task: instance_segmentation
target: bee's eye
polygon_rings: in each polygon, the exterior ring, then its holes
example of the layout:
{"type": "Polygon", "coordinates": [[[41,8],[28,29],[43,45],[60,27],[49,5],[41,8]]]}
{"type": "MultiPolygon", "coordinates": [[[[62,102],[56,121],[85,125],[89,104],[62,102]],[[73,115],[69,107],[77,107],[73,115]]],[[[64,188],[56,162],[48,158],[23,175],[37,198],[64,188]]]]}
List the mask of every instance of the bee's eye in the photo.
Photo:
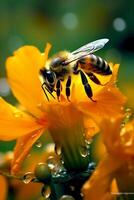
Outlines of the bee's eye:
{"type": "Polygon", "coordinates": [[[55,58],[52,60],[50,65],[54,68],[58,67],[59,66],[60,66],[63,61],[63,59],[59,57],[58,57],[56,58],[55,58]]]}
{"type": "Polygon", "coordinates": [[[54,72],[50,71],[46,71],[46,78],[48,82],[48,83],[53,84],[55,82],[56,76],[54,72]]]}

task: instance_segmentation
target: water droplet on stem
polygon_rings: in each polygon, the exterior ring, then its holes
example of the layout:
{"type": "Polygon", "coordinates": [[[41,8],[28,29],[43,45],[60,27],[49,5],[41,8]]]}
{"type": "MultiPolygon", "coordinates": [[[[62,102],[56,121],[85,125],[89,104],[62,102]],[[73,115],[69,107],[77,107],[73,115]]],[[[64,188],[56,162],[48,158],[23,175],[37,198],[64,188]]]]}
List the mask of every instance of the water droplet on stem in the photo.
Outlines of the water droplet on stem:
{"type": "Polygon", "coordinates": [[[55,147],[55,152],[59,157],[61,154],[61,146],[58,144],[56,144],[55,147]]]}
{"type": "Polygon", "coordinates": [[[85,156],[86,158],[88,154],[88,150],[86,146],[80,146],[80,152],[81,156],[85,158],[85,156]]]}
{"type": "Polygon", "coordinates": [[[53,170],[57,164],[57,162],[55,158],[53,157],[55,156],[49,156],[47,160],[48,165],[51,170],[53,170]]]}
{"type": "Polygon", "coordinates": [[[49,186],[47,185],[45,185],[42,189],[41,193],[43,197],[45,197],[46,200],[50,197],[51,194],[51,190],[49,186]]]}
{"type": "Polygon", "coordinates": [[[23,178],[23,182],[26,184],[30,183],[30,181],[31,183],[34,178],[34,174],[32,172],[28,172],[24,174],[23,178]]]}
{"type": "Polygon", "coordinates": [[[59,199],[62,200],[76,200],[72,197],[74,196],[68,195],[64,195],[59,199]]]}

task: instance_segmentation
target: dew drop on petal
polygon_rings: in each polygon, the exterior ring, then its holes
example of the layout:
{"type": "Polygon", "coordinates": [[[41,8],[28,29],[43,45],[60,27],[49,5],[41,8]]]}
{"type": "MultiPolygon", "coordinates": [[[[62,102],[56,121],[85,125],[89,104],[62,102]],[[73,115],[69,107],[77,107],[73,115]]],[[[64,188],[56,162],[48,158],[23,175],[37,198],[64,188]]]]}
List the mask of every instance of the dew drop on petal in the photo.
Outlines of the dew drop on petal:
{"type": "Polygon", "coordinates": [[[74,196],[68,195],[64,195],[58,200],[76,200],[72,197],[74,196]]]}
{"type": "Polygon", "coordinates": [[[80,146],[80,148],[79,148],[81,156],[85,158],[86,156],[87,158],[88,152],[89,154],[87,147],[85,146],[80,146]]]}
{"type": "Polygon", "coordinates": [[[15,118],[22,118],[23,116],[23,114],[21,112],[17,111],[13,111],[13,113],[12,113],[15,118]]]}
{"type": "Polygon", "coordinates": [[[23,182],[26,184],[30,183],[33,179],[34,178],[34,174],[32,172],[28,172],[24,174],[23,178],[23,182]]]}
{"type": "Polygon", "coordinates": [[[51,190],[49,186],[47,185],[45,185],[42,190],[42,193],[41,191],[43,198],[44,196],[46,200],[49,199],[49,198],[51,194],[51,190]]]}
{"type": "Polygon", "coordinates": [[[42,142],[39,140],[37,140],[35,144],[35,145],[37,148],[41,148],[42,146],[42,142]]]}

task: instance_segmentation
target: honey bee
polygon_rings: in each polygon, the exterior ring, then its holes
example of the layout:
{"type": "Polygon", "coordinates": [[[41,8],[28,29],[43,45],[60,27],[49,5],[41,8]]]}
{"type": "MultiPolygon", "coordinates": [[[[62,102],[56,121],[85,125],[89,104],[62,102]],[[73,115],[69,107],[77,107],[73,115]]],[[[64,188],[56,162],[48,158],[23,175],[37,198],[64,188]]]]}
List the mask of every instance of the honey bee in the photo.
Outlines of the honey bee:
{"type": "Polygon", "coordinates": [[[95,102],[96,101],[92,98],[93,94],[92,89],[88,82],[87,75],[95,84],[102,85],[101,83],[94,73],[96,73],[102,75],[108,75],[112,74],[110,67],[106,61],[99,57],[93,54],[93,52],[95,52],[104,47],[104,45],[110,40],[108,39],[100,39],[95,41],[94,41],[85,45],[74,51],[70,53],[68,52],[66,56],[58,56],[52,59],[48,66],[41,69],[40,70],[40,74],[43,81],[42,84],[42,88],[47,98],[49,102],[49,100],[47,92],[54,98],[53,92],[55,92],[58,100],[59,102],[62,88],[62,86],[61,82],[65,80],[66,80],[66,87],[65,91],[68,101],[71,101],[69,100],[70,94],[71,78],[71,74],[80,75],[82,85],[83,85],[86,94],[91,100],[95,102]]]}

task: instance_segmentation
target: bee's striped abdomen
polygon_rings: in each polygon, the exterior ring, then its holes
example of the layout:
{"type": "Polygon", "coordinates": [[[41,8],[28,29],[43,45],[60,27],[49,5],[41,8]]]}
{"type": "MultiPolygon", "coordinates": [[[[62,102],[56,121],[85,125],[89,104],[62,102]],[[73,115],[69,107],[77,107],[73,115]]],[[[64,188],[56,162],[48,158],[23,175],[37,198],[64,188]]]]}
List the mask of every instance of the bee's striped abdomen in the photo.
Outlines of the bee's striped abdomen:
{"type": "Polygon", "coordinates": [[[96,73],[104,75],[108,75],[112,74],[112,72],[110,68],[110,67],[106,61],[99,57],[92,54],[90,54],[89,57],[89,62],[92,66],[92,71],[96,73]]]}
{"type": "Polygon", "coordinates": [[[99,57],[92,54],[91,54],[87,56],[86,57],[79,60],[80,66],[83,70],[87,73],[91,71],[102,75],[108,75],[112,74],[112,72],[110,68],[110,67],[106,61],[99,57]]]}

